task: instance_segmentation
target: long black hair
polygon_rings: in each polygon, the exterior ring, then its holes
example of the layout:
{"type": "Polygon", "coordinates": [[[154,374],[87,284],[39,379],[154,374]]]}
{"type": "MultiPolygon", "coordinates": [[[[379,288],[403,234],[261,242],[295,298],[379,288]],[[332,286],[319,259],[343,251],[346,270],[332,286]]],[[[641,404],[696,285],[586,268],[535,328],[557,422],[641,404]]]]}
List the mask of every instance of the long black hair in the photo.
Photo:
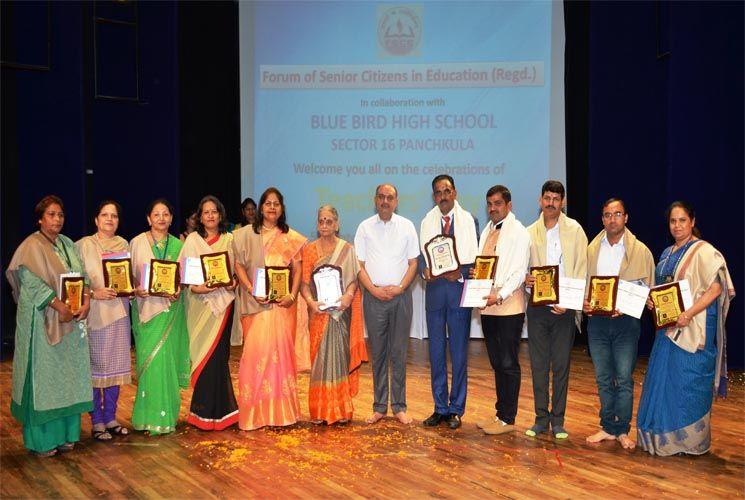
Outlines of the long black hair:
{"type": "Polygon", "coordinates": [[[279,200],[282,210],[282,212],[277,221],[277,226],[283,234],[289,232],[289,227],[286,221],[286,211],[283,196],[277,188],[273,187],[268,187],[263,193],[260,198],[259,204],[257,208],[257,214],[253,224],[253,229],[256,234],[260,234],[264,218],[262,208],[270,194],[275,194],[279,200]]]}

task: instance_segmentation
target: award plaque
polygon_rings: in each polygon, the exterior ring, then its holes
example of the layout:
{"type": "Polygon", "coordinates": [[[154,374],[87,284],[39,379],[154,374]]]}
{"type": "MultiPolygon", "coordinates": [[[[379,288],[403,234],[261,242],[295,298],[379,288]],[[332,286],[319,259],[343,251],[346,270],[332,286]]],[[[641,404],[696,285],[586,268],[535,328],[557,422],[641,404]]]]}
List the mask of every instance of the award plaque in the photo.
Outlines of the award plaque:
{"type": "Polygon", "coordinates": [[[315,290],[316,300],[323,303],[318,309],[324,310],[338,307],[343,293],[343,285],[341,268],[337,266],[327,264],[320,266],[313,271],[311,275],[312,280],[315,290]]]}
{"type": "Polygon", "coordinates": [[[530,273],[535,279],[530,299],[531,306],[550,305],[559,303],[559,265],[552,266],[530,267],[530,273]]]}
{"type": "Polygon", "coordinates": [[[447,235],[437,235],[427,242],[424,247],[428,266],[432,277],[437,277],[460,268],[460,264],[458,259],[454,237],[447,235]]]}
{"type": "Polygon", "coordinates": [[[498,260],[498,256],[476,256],[474,263],[474,272],[473,279],[494,279],[498,260]]]}
{"type": "Polygon", "coordinates": [[[277,302],[286,296],[290,294],[290,288],[291,284],[290,280],[291,276],[290,268],[285,266],[267,266],[265,269],[265,279],[267,296],[270,302],[277,302]]]}
{"type": "Polygon", "coordinates": [[[170,297],[176,295],[180,282],[180,266],[178,262],[156,259],[152,259],[151,262],[148,289],[148,293],[153,296],[170,297]]]}
{"type": "Polygon", "coordinates": [[[114,289],[118,297],[125,296],[130,296],[134,294],[134,289],[132,275],[132,267],[130,258],[124,258],[120,259],[106,259],[102,260],[104,283],[104,287],[114,289]]]}
{"type": "Polygon", "coordinates": [[[590,280],[587,300],[590,304],[591,312],[592,315],[610,316],[615,312],[619,281],[618,276],[592,276],[590,280]]]}
{"type": "Polygon", "coordinates": [[[205,281],[205,285],[209,288],[215,288],[229,286],[233,283],[228,251],[214,253],[201,255],[200,258],[205,281]]]}
{"type": "Polygon", "coordinates": [[[83,303],[83,295],[85,284],[84,277],[62,277],[62,296],[61,300],[68,306],[73,315],[78,313],[82,307],[83,303]]]}
{"type": "Polygon", "coordinates": [[[649,295],[654,305],[653,314],[656,329],[659,329],[675,325],[679,316],[685,309],[679,282],[674,282],[669,284],[650,289],[649,295]]]}

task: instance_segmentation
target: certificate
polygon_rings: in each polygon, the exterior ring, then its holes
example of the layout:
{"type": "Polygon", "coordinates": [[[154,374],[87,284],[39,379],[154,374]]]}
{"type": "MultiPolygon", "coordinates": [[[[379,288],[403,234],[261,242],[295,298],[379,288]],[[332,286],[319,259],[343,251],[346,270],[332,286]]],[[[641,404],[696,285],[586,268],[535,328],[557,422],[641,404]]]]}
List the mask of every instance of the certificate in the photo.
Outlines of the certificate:
{"type": "Polygon", "coordinates": [[[205,283],[204,275],[202,267],[202,263],[199,258],[191,257],[185,257],[181,263],[181,283],[185,285],[201,285],[205,283]]]}
{"type": "Polygon", "coordinates": [[[201,264],[204,276],[205,283],[208,288],[214,288],[230,286],[233,282],[230,263],[229,255],[227,251],[200,255],[201,264]]]}
{"type": "Polygon", "coordinates": [[[170,297],[176,295],[180,282],[180,266],[178,262],[156,259],[151,259],[148,286],[147,290],[149,294],[155,296],[170,297]]]}
{"type": "Polygon", "coordinates": [[[82,307],[83,301],[83,295],[85,284],[84,278],[78,273],[67,273],[60,275],[60,300],[65,303],[73,314],[77,314],[82,307]]]}
{"type": "Polygon", "coordinates": [[[493,280],[495,275],[498,260],[498,256],[487,256],[481,255],[476,257],[474,263],[474,279],[481,280],[488,279],[493,280]]]}
{"type": "Polygon", "coordinates": [[[653,303],[653,317],[656,329],[664,328],[675,325],[679,316],[685,309],[680,282],[675,282],[654,287],[650,290],[649,296],[653,303]]]}
{"type": "Polygon", "coordinates": [[[589,282],[587,299],[590,305],[592,315],[611,316],[615,313],[619,280],[618,276],[591,276],[589,282]]]}
{"type": "Polygon", "coordinates": [[[565,309],[568,309],[580,311],[583,309],[586,281],[582,279],[563,277],[558,278],[559,284],[559,295],[561,299],[555,306],[565,309]]]}
{"type": "Polygon", "coordinates": [[[487,297],[491,292],[493,281],[492,279],[469,279],[464,281],[464,284],[460,301],[460,307],[475,307],[482,308],[486,306],[487,301],[487,297]]]}
{"type": "Polygon", "coordinates": [[[117,296],[130,296],[134,294],[134,289],[132,275],[132,266],[130,258],[121,258],[119,259],[106,259],[102,260],[104,283],[104,287],[114,289],[117,296]]]}
{"type": "Polygon", "coordinates": [[[427,264],[432,277],[437,277],[451,271],[458,270],[460,265],[457,254],[454,236],[444,235],[437,235],[427,242],[424,247],[427,260],[427,264]]]}
{"type": "Polygon", "coordinates": [[[319,307],[320,311],[338,307],[343,293],[343,289],[342,272],[340,267],[327,264],[320,266],[313,271],[311,275],[313,284],[315,287],[315,294],[318,301],[322,303],[319,307]]]}
{"type": "Polygon", "coordinates": [[[268,297],[270,302],[277,302],[286,296],[290,294],[290,281],[291,275],[290,268],[285,266],[267,266],[265,269],[265,289],[268,293],[266,296],[268,297]]]}
{"type": "Polygon", "coordinates": [[[264,268],[256,268],[253,274],[252,289],[252,296],[263,298],[267,296],[266,287],[266,272],[264,268]]]}
{"type": "Polygon", "coordinates": [[[560,295],[559,288],[559,265],[547,266],[531,267],[529,272],[536,279],[532,289],[530,300],[530,305],[534,306],[558,304],[560,295]]]}
{"type": "Polygon", "coordinates": [[[642,315],[650,289],[648,287],[623,280],[619,280],[616,304],[616,308],[620,313],[631,316],[635,318],[640,319],[642,315]]]}

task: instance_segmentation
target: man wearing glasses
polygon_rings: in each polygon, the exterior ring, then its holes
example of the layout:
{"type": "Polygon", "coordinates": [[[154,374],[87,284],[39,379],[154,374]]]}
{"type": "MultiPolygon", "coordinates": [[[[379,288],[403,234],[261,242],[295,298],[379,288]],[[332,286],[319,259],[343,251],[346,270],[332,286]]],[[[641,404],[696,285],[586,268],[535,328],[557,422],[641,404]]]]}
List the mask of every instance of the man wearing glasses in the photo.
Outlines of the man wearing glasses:
{"type": "Polygon", "coordinates": [[[436,205],[425,216],[420,225],[420,242],[422,253],[420,259],[422,274],[426,282],[425,303],[431,373],[431,385],[434,402],[434,413],[422,422],[424,426],[434,427],[444,422],[451,430],[461,427],[461,418],[465,410],[467,387],[467,355],[470,332],[471,308],[459,307],[464,280],[468,278],[469,270],[477,254],[478,249],[476,224],[472,215],[459,205],[453,178],[448,175],[437,175],[432,182],[433,199],[436,205]],[[433,238],[441,235],[454,237],[455,249],[460,267],[442,274],[429,268],[432,262],[425,262],[426,251],[425,246],[433,238]],[[449,347],[452,366],[452,384],[448,392],[448,377],[446,347],[449,347]]]}
{"type": "Polygon", "coordinates": [[[389,403],[389,362],[391,366],[390,389],[390,402],[394,415],[401,423],[408,424],[413,420],[407,415],[406,394],[406,359],[412,315],[412,299],[409,287],[415,277],[419,252],[417,233],[411,221],[394,213],[398,204],[397,189],[391,184],[381,184],[376,188],[374,200],[377,214],[360,223],[354,239],[355,250],[360,263],[359,282],[362,286],[364,295],[363,306],[366,327],[372,350],[374,396],[373,413],[366,421],[371,425],[386,416],[389,403]]]}
{"type": "MultiPolygon", "coordinates": [[[[640,320],[631,316],[621,314],[617,311],[611,316],[592,316],[589,302],[585,298],[584,309],[589,318],[587,323],[589,347],[595,371],[601,405],[599,414],[601,430],[585,439],[590,443],[599,443],[606,440],[618,440],[624,449],[633,449],[637,443],[628,436],[632,414],[634,384],[632,376],[636,361],[638,344],[641,328],[640,320]]],[[[654,260],[650,251],[626,226],[628,217],[623,200],[611,198],[602,207],[602,221],[604,228],[591,242],[587,250],[587,263],[588,279],[592,276],[616,276],[620,279],[651,287],[654,279],[654,260]]]]}
{"type": "MultiPolygon", "coordinates": [[[[549,431],[549,425],[555,439],[567,439],[568,434],[564,427],[564,420],[567,397],[570,356],[575,334],[575,325],[579,325],[580,311],[575,314],[555,305],[551,306],[527,306],[529,352],[531,365],[535,411],[535,423],[525,434],[532,437],[549,431]],[[551,409],[549,411],[549,368],[552,373],[551,409]]],[[[530,267],[543,266],[559,266],[559,276],[586,279],[587,249],[587,238],[579,223],[562,212],[565,201],[565,189],[561,181],[549,180],[543,184],[539,201],[541,213],[537,221],[528,227],[531,241],[530,252],[530,267]]],[[[525,286],[534,286],[535,278],[528,273],[525,286]]]]}

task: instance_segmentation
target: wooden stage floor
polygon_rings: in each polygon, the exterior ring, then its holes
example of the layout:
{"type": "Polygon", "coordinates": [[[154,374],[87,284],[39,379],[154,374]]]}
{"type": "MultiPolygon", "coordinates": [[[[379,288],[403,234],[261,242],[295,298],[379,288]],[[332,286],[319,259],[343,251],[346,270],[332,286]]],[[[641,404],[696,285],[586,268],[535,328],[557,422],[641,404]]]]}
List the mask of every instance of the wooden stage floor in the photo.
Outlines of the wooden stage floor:
{"type": "MultiPolygon", "coordinates": [[[[690,497],[742,497],[745,489],[745,390],[741,382],[734,385],[728,399],[715,401],[713,413],[713,448],[706,456],[658,458],[641,451],[626,452],[615,441],[589,446],[584,438],[598,429],[598,401],[591,361],[582,347],[573,350],[566,426],[571,438],[558,444],[546,436],[534,440],[522,434],[533,422],[532,390],[526,342],[520,347],[523,370],[517,433],[488,437],[476,428],[474,422],[493,413],[494,381],[482,340],[470,341],[468,403],[461,430],[423,428],[420,422],[432,412],[426,341],[411,339],[408,367],[408,405],[416,423],[406,427],[389,418],[371,427],[362,422],[372,409],[371,365],[362,367],[360,395],[355,399],[356,417],[350,425],[326,427],[303,422],[289,429],[243,432],[235,428],[210,434],[182,424],[173,435],[152,437],[137,433],[107,444],[91,440],[89,418],[84,415],[82,440],[71,453],[43,460],[29,455],[22,446],[21,428],[9,414],[11,361],[0,364],[2,395],[0,414],[0,497],[125,497],[129,498],[298,497],[312,498],[339,497],[567,498],[690,497]]],[[[135,387],[130,385],[122,389],[119,414],[129,426],[135,387]]],[[[307,419],[307,374],[299,375],[301,405],[307,419]]],[[[647,360],[641,358],[635,374],[637,404],[647,360]]],[[[237,376],[240,348],[232,348],[231,371],[237,376]]],[[[182,419],[189,405],[189,391],[183,392],[182,419]]]]}

